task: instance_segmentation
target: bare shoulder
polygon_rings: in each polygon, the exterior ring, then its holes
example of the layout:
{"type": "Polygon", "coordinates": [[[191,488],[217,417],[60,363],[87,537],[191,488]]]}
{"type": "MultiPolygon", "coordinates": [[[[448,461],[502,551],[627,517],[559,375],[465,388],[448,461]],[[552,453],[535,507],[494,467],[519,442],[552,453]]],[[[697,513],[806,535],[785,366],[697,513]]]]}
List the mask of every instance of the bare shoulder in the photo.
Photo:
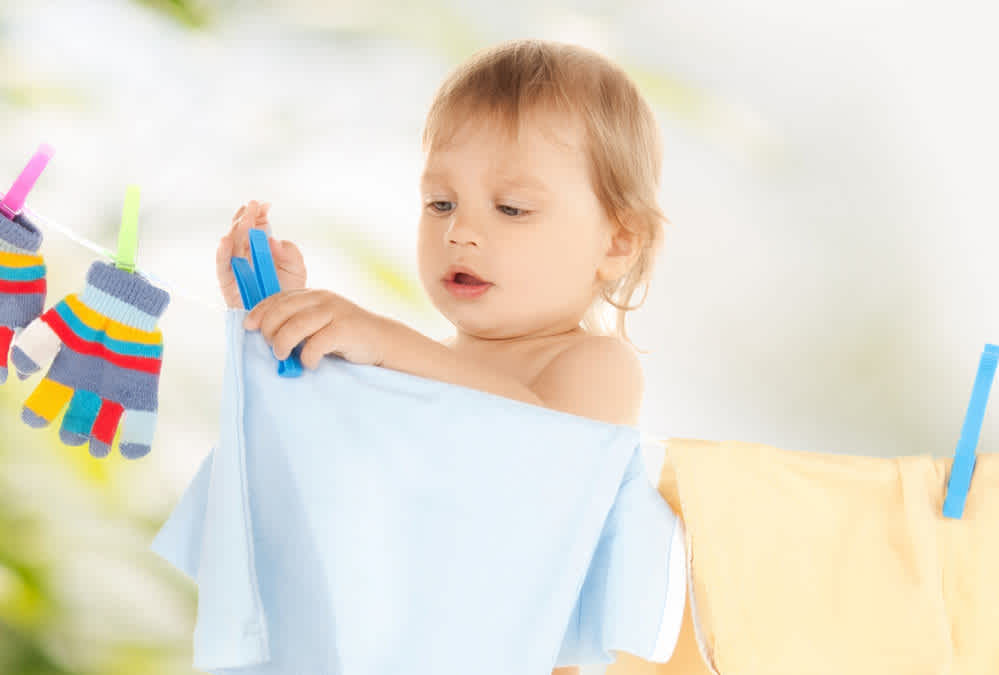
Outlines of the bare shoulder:
{"type": "Polygon", "coordinates": [[[572,342],[548,362],[532,383],[531,388],[547,407],[614,424],[637,425],[644,388],[644,376],[640,360],[633,347],[616,336],[586,335],[572,342]]]}

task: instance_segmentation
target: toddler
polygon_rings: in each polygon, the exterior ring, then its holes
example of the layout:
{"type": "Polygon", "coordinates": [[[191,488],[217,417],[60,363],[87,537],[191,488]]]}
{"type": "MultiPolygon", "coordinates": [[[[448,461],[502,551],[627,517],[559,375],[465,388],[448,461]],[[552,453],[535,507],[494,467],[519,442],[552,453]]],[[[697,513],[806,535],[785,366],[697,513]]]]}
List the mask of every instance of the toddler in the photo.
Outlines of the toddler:
{"type": "MultiPolygon", "coordinates": [[[[624,318],[630,299],[639,283],[650,281],[653,259],[662,242],[665,218],[656,202],[661,169],[661,142],[654,114],[626,73],[599,54],[577,45],[526,39],[504,42],[475,54],[444,81],[431,104],[422,138],[425,163],[419,185],[418,265],[421,282],[434,306],[455,326],[455,334],[439,343],[402,324],[359,307],[331,291],[306,288],[306,271],[301,253],[293,243],[269,238],[282,292],[262,301],[247,317],[245,327],[260,330],[280,360],[303,340],[302,363],[311,369],[327,353],[465,386],[610,423],[637,426],[643,390],[642,369],[624,330],[624,318]],[[616,327],[607,331],[601,318],[605,303],[617,309],[616,327]]],[[[229,262],[232,256],[248,257],[248,227],[267,227],[268,204],[251,201],[238,210],[216,253],[219,282],[228,307],[243,307],[229,262]]],[[[578,668],[558,668],[554,675],[578,673],[578,668]]]]}

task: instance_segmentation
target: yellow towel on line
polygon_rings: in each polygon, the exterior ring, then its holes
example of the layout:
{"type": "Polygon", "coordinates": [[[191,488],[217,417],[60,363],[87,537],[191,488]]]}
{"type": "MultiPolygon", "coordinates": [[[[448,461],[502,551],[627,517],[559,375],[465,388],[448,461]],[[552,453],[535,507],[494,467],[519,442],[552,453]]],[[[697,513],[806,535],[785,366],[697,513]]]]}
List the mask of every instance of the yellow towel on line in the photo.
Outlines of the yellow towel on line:
{"type": "Polygon", "coordinates": [[[612,675],[999,675],[999,455],[979,454],[962,519],[946,519],[941,512],[952,459],[921,456],[878,458],[788,450],[751,442],[674,438],[661,441],[667,449],[657,488],[685,524],[688,561],[688,601],[675,653],[668,663],[650,663],[623,651],[605,673],[612,675]]]}

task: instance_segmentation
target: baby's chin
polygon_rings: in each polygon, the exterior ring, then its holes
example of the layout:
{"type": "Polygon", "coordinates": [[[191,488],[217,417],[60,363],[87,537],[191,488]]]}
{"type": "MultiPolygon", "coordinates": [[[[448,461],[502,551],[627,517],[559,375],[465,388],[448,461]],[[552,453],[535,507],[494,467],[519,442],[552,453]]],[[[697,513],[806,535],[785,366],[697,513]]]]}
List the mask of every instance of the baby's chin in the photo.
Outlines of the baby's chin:
{"type": "Polygon", "coordinates": [[[449,318],[456,331],[473,340],[480,340],[484,343],[493,343],[498,346],[505,342],[510,343],[518,343],[533,341],[533,335],[540,329],[529,321],[527,317],[523,317],[523,322],[508,316],[500,317],[495,315],[491,317],[475,317],[475,320],[470,320],[466,317],[451,319],[449,318]]]}
{"type": "Polygon", "coordinates": [[[454,327],[455,331],[471,338],[486,340],[492,340],[515,337],[516,331],[511,331],[509,319],[499,315],[495,310],[489,311],[454,311],[452,307],[442,313],[454,327]]]}

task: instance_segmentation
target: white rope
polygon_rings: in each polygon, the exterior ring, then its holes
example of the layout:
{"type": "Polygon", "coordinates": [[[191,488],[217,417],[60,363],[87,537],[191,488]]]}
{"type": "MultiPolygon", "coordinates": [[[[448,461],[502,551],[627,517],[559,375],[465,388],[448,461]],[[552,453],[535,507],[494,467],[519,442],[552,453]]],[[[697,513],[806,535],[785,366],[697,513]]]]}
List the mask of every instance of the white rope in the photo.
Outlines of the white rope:
{"type": "MultiPolygon", "coordinates": [[[[115,253],[79,235],[69,228],[52,221],[25,207],[21,209],[26,213],[33,223],[43,225],[46,229],[50,228],[59,232],[76,243],[95,252],[113,261],[115,257],[115,253]]],[[[182,290],[172,282],[168,282],[157,275],[151,273],[145,268],[136,266],[136,270],[151,281],[169,290],[171,294],[188,299],[212,311],[225,311],[226,307],[223,303],[207,301],[199,296],[182,290]]]]}

